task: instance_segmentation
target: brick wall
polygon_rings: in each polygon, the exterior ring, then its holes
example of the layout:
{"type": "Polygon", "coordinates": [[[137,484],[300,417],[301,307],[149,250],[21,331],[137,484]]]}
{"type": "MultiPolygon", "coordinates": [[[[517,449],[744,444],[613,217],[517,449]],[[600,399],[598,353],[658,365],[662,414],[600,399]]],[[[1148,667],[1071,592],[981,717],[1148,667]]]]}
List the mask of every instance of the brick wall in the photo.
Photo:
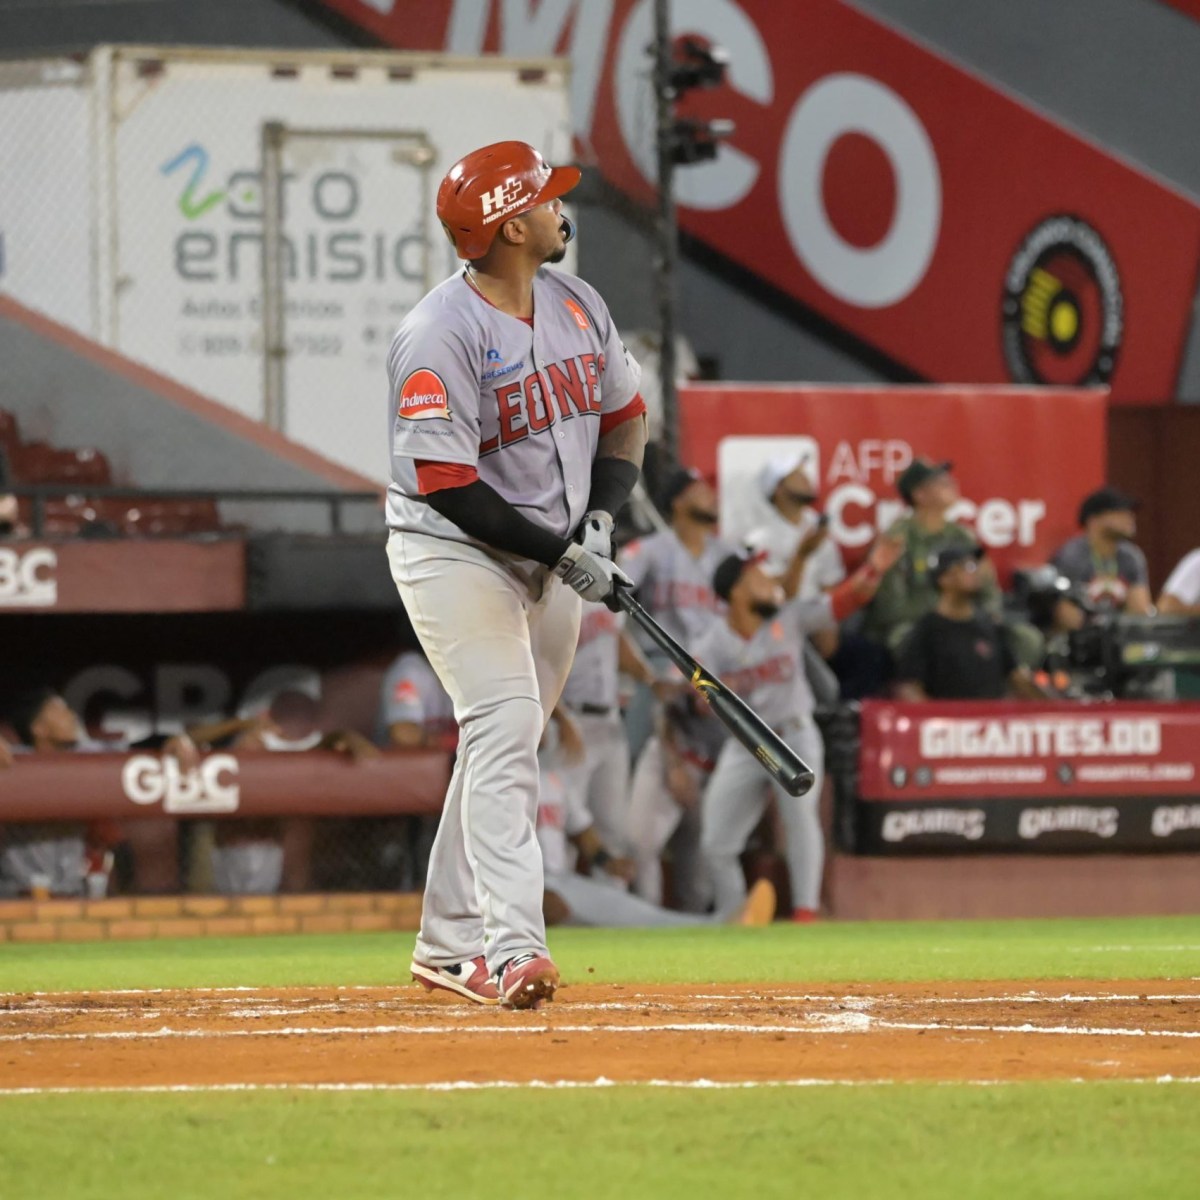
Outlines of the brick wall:
{"type": "Polygon", "coordinates": [[[420,894],[359,893],[229,897],[203,896],[112,898],[96,900],[67,899],[0,901],[0,942],[68,941],[300,933],[335,933],[355,931],[416,930],[420,919],[420,894]]]}

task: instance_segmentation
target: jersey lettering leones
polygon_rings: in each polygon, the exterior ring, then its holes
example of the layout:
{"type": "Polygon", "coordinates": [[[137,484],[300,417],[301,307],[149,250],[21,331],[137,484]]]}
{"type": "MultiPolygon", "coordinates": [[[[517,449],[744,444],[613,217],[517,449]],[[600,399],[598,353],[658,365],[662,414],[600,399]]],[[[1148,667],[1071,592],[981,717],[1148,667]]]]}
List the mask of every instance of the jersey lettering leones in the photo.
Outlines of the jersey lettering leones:
{"type": "Polygon", "coordinates": [[[542,268],[533,281],[533,325],[499,310],[482,297],[461,272],[432,290],[403,321],[389,351],[389,409],[392,481],[388,492],[387,517],[389,528],[468,542],[472,539],[423,501],[415,464],[418,460],[468,466],[531,521],[566,537],[574,531],[587,509],[592,465],[600,436],[618,422],[637,396],[641,370],[622,345],[603,299],[587,283],[564,272],[542,268]]]}

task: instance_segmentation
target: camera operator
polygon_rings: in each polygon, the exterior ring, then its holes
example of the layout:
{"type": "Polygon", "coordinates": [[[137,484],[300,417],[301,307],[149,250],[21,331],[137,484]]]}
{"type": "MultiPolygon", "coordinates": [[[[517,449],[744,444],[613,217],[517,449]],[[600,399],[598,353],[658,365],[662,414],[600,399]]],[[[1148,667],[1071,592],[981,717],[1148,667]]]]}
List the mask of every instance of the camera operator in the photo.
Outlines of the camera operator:
{"type": "Polygon", "coordinates": [[[1137,501],[1113,487],[1105,486],[1087,495],[1080,505],[1078,523],[1083,532],[1065,543],[1053,556],[1052,563],[1099,611],[1137,615],[1152,615],[1154,611],[1150,593],[1145,555],[1135,543],[1137,501]]]}

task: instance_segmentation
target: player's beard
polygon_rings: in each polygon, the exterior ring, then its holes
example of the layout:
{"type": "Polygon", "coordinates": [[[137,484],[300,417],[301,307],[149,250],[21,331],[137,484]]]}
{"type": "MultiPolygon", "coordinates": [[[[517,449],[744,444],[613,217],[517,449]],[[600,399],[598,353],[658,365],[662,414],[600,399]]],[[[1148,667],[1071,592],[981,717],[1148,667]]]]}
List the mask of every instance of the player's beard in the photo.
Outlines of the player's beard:
{"type": "Polygon", "coordinates": [[[563,216],[559,229],[559,233],[564,235],[561,245],[551,252],[545,261],[550,264],[556,264],[562,262],[566,255],[567,246],[574,237],[575,230],[574,223],[563,216]]]}
{"type": "Polygon", "coordinates": [[[751,606],[754,613],[759,616],[768,620],[776,616],[780,610],[780,605],[771,601],[754,601],[751,606]]]}

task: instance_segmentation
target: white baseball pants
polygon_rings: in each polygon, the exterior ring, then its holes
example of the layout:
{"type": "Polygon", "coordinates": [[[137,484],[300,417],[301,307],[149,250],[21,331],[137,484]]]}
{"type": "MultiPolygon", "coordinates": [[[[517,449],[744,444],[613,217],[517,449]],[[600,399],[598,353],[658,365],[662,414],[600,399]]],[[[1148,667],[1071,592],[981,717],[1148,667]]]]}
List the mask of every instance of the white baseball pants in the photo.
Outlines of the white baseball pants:
{"type": "Polygon", "coordinates": [[[535,828],[538,799],[537,744],[570,670],[578,635],[581,599],[542,566],[522,575],[474,547],[422,534],[391,532],[387,551],[394,579],[423,650],[453,702],[460,733],[458,756],[430,857],[416,957],[431,965],[453,965],[484,953],[493,972],[514,955],[527,951],[547,953],[542,905],[543,869],[535,828]]]}

